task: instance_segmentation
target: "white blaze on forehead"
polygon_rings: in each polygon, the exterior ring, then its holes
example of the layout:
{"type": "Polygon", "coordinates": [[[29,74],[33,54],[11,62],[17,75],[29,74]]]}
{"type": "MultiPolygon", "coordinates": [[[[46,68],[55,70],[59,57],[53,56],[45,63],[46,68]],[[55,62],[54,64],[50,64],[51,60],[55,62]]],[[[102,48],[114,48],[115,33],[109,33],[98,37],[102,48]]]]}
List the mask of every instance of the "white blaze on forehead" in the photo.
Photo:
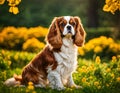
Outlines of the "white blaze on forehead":
{"type": "Polygon", "coordinates": [[[64,18],[67,22],[67,23],[64,28],[63,35],[65,35],[69,34],[69,32],[67,28],[69,26],[71,26],[71,30],[70,30],[72,35],[75,35],[75,32],[73,26],[69,23],[71,18],[71,16],[64,16],[64,18]]]}
{"type": "Polygon", "coordinates": [[[67,22],[68,24],[70,20],[70,16],[64,16],[64,18],[67,22]]]}

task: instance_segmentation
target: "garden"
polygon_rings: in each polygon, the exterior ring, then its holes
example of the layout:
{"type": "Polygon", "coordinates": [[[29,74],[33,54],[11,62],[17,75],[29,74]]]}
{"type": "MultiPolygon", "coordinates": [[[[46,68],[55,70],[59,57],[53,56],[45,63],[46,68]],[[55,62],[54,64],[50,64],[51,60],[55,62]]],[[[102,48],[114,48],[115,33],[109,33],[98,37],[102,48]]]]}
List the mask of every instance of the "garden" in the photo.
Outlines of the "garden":
{"type": "Polygon", "coordinates": [[[120,1],[118,0],[50,0],[52,1],[46,0],[18,0],[0,0],[0,93],[120,93],[120,1]],[[59,91],[60,90],[51,89],[50,87],[42,88],[34,87],[33,83],[29,82],[25,87],[20,87],[18,84],[14,87],[9,87],[4,84],[5,80],[14,76],[15,75],[21,75],[22,70],[24,66],[30,62],[36,55],[38,53],[45,47],[46,43],[45,38],[48,32],[49,25],[50,25],[53,18],[57,16],[61,16],[62,15],[66,15],[79,16],[81,19],[84,28],[86,32],[86,37],[84,46],[78,48],[78,66],[76,70],[73,74],[73,78],[76,84],[83,87],[79,89],[75,89],[74,87],[59,91]]]}
{"type": "Polygon", "coordinates": [[[84,47],[79,47],[78,50],[78,67],[76,71],[73,75],[73,77],[75,81],[75,83],[83,87],[82,89],[69,88],[65,88],[67,89],[62,91],[53,90],[48,87],[49,88],[35,88],[32,83],[33,82],[29,82],[28,86],[24,87],[7,87],[4,85],[4,81],[9,78],[13,77],[14,74],[20,75],[23,67],[40,51],[42,50],[45,45],[45,41],[44,40],[48,30],[47,28],[41,26],[37,27],[25,28],[27,27],[21,27],[17,28],[12,26],[13,27],[6,27],[1,30],[0,35],[0,47],[1,45],[0,52],[0,90],[5,92],[3,93],[41,93],[45,92],[46,93],[55,93],[59,92],[64,93],[108,93],[108,91],[112,93],[119,93],[120,91],[119,86],[120,88],[120,43],[115,41],[115,40],[110,37],[104,36],[93,38],[89,40],[85,43],[84,47]]]}

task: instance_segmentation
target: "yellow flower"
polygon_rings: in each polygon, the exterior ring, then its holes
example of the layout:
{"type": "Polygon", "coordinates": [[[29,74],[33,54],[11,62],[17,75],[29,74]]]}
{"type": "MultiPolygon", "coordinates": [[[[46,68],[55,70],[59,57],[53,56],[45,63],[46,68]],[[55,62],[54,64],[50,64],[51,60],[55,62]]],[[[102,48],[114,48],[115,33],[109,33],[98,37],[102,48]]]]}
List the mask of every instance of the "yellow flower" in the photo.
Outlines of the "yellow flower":
{"type": "Polygon", "coordinates": [[[94,68],[95,66],[92,62],[91,66],[94,68]]]}
{"type": "Polygon", "coordinates": [[[117,82],[120,82],[120,77],[118,77],[116,78],[117,82]]]}
{"type": "Polygon", "coordinates": [[[88,71],[87,72],[87,67],[86,66],[82,66],[81,71],[82,72],[87,73],[88,71]]]}
{"type": "Polygon", "coordinates": [[[28,87],[29,90],[33,90],[34,88],[34,86],[30,85],[28,87]]]}
{"type": "Polygon", "coordinates": [[[15,0],[15,4],[18,5],[21,1],[22,0],[15,0]]]}
{"type": "Polygon", "coordinates": [[[9,9],[9,13],[10,12],[14,14],[18,14],[19,12],[18,7],[10,7],[9,9]]]}
{"type": "Polygon", "coordinates": [[[5,80],[7,78],[6,75],[6,71],[5,71],[1,72],[1,73],[5,80]]]}
{"type": "Polygon", "coordinates": [[[97,88],[100,89],[101,89],[101,88],[100,84],[97,88]]]}
{"type": "Polygon", "coordinates": [[[17,53],[14,57],[15,60],[18,60],[18,55],[17,53]]]}
{"type": "Polygon", "coordinates": [[[93,79],[93,77],[91,76],[88,78],[93,79]]]}
{"type": "Polygon", "coordinates": [[[90,66],[86,69],[89,71],[91,71],[95,69],[91,66],[90,66]]]}
{"type": "Polygon", "coordinates": [[[78,51],[81,56],[84,56],[85,54],[84,50],[82,50],[84,49],[80,47],[79,49],[78,47],[78,51]]]}
{"type": "Polygon", "coordinates": [[[106,72],[110,72],[111,70],[112,69],[108,68],[107,67],[106,72]]]}
{"type": "Polygon", "coordinates": [[[118,67],[117,70],[118,71],[120,72],[120,67],[118,67]]]}
{"type": "Polygon", "coordinates": [[[4,4],[5,0],[0,0],[0,3],[1,5],[4,4]]]}
{"type": "Polygon", "coordinates": [[[114,73],[112,73],[111,76],[113,79],[115,77],[114,73]]]}
{"type": "Polygon", "coordinates": [[[86,78],[84,76],[82,79],[82,82],[86,82],[86,78]]]}
{"type": "Polygon", "coordinates": [[[33,38],[29,39],[24,43],[22,48],[24,49],[22,50],[26,50],[32,52],[37,52],[45,46],[45,44],[41,42],[37,39],[36,38],[33,38]]]}
{"type": "Polygon", "coordinates": [[[112,2],[115,2],[117,0],[112,0],[112,2]]]}
{"type": "Polygon", "coordinates": [[[102,48],[100,46],[96,46],[94,49],[94,52],[97,53],[102,52],[102,48]]]}
{"type": "Polygon", "coordinates": [[[112,58],[112,62],[116,62],[117,60],[116,56],[113,56],[112,58]]]}
{"type": "Polygon", "coordinates": [[[11,65],[11,61],[8,61],[8,65],[10,66],[11,65]]]}
{"type": "Polygon", "coordinates": [[[100,64],[101,60],[99,56],[97,56],[95,60],[96,63],[99,64],[100,64]]]}
{"type": "Polygon", "coordinates": [[[117,58],[120,59],[120,55],[117,55],[117,58]]]}
{"type": "Polygon", "coordinates": [[[33,85],[33,83],[32,82],[28,82],[28,85],[33,85]]]}
{"type": "Polygon", "coordinates": [[[119,0],[107,0],[105,1],[106,3],[103,8],[103,10],[107,12],[111,12],[113,15],[114,13],[118,8],[119,10],[119,2],[120,4],[119,0]]]}
{"type": "Polygon", "coordinates": [[[94,83],[95,86],[98,86],[99,84],[98,80],[97,82],[96,80],[94,83]]]}
{"type": "Polygon", "coordinates": [[[87,86],[90,86],[90,83],[88,82],[86,82],[87,86]]]}
{"type": "Polygon", "coordinates": [[[106,67],[108,65],[105,63],[103,63],[103,66],[106,67]]]}
{"type": "Polygon", "coordinates": [[[112,38],[108,38],[107,42],[110,44],[114,43],[114,40],[112,38]]]}
{"type": "Polygon", "coordinates": [[[2,49],[1,53],[4,55],[5,54],[5,50],[2,49]]]}
{"type": "Polygon", "coordinates": [[[88,52],[94,48],[94,44],[93,46],[91,39],[88,43],[87,42],[83,48],[86,48],[84,49],[88,52]]]}
{"type": "Polygon", "coordinates": [[[15,6],[17,5],[22,1],[20,0],[7,0],[9,4],[7,5],[11,6],[15,6]]]}
{"type": "Polygon", "coordinates": [[[36,91],[31,92],[34,93],[36,93],[36,91]]]}
{"type": "Polygon", "coordinates": [[[108,3],[112,0],[106,0],[105,3],[108,3]]]}
{"type": "Polygon", "coordinates": [[[82,69],[86,69],[86,66],[82,66],[82,69]]]}
{"type": "Polygon", "coordinates": [[[111,11],[110,10],[108,5],[104,5],[103,10],[107,12],[111,11]]]}
{"type": "Polygon", "coordinates": [[[107,84],[105,85],[108,87],[111,85],[107,84]]]}
{"type": "Polygon", "coordinates": [[[34,87],[32,82],[28,82],[28,90],[34,90],[34,87]]]}

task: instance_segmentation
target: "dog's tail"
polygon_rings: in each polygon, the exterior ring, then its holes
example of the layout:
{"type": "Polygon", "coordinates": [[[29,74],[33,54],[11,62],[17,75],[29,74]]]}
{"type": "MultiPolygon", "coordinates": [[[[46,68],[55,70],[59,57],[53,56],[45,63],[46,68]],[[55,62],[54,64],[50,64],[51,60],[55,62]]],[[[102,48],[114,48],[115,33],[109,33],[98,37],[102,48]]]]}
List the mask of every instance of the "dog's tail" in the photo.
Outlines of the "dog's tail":
{"type": "Polygon", "coordinates": [[[21,85],[22,80],[22,76],[20,75],[18,75],[14,74],[12,78],[7,79],[4,83],[6,86],[16,86],[21,85]]]}

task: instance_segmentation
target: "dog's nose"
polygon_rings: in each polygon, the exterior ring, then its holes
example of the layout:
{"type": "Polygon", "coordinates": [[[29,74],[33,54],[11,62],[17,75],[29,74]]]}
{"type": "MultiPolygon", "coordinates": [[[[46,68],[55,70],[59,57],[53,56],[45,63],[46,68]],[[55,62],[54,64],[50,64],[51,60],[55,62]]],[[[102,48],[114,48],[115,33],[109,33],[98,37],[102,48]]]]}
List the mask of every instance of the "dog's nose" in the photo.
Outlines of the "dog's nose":
{"type": "Polygon", "coordinates": [[[67,30],[71,30],[71,26],[67,26],[67,30]]]}

